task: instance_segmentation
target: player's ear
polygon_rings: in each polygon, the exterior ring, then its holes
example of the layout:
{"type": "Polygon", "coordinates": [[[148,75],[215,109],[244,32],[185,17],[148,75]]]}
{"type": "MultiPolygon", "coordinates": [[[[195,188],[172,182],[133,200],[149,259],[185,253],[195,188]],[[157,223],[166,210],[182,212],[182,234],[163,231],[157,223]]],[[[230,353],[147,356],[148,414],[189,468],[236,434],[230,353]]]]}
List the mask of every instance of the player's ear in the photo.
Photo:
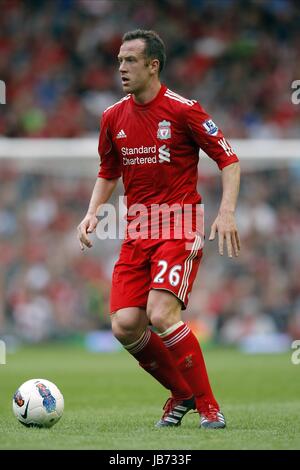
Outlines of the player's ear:
{"type": "Polygon", "coordinates": [[[159,69],[160,63],[158,59],[152,59],[150,63],[151,72],[154,74],[159,74],[159,69]]]}

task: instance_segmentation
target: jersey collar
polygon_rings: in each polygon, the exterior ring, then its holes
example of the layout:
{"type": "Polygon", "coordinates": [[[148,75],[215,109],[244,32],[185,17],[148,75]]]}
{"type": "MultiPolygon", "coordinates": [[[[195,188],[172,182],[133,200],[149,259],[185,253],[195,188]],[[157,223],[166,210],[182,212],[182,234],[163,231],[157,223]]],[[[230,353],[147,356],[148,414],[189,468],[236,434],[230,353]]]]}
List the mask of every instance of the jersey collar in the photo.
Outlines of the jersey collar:
{"type": "Polygon", "coordinates": [[[133,106],[141,110],[147,109],[158,103],[161,99],[165,92],[166,92],[167,88],[164,84],[162,84],[160,89],[156,96],[150,101],[148,103],[144,104],[140,104],[135,102],[132,95],[131,96],[130,100],[133,106]]]}

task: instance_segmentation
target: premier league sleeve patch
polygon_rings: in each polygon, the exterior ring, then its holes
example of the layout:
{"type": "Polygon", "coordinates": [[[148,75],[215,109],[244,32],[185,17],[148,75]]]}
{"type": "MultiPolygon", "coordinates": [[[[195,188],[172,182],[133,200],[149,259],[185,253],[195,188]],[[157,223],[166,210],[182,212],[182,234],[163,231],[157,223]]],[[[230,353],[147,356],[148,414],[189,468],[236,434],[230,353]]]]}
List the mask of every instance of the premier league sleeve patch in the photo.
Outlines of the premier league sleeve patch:
{"type": "Polygon", "coordinates": [[[205,130],[209,135],[216,136],[218,133],[218,128],[214,122],[210,119],[208,120],[207,120],[202,124],[205,130]]]}

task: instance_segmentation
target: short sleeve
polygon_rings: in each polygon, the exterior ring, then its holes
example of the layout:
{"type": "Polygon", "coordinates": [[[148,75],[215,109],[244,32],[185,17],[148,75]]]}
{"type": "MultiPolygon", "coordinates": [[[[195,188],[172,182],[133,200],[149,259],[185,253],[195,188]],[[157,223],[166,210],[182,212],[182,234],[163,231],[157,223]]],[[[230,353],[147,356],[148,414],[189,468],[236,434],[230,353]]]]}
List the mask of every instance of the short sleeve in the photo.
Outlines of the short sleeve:
{"type": "Polygon", "coordinates": [[[185,118],[189,133],[190,133],[194,141],[206,154],[216,162],[220,170],[231,164],[239,161],[237,156],[229,143],[228,143],[219,127],[214,122],[211,118],[200,105],[197,101],[192,105],[187,107],[185,111],[185,118]]]}
{"type": "Polygon", "coordinates": [[[110,130],[108,117],[104,113],[100,123],[100,130],[98,150],[99,155],[100,159],[100,166],[98,176],[107,179],[115,179],[121,177],[121,171],[119,159],[118,154],[115,149],[112,142],[110,130]]]}

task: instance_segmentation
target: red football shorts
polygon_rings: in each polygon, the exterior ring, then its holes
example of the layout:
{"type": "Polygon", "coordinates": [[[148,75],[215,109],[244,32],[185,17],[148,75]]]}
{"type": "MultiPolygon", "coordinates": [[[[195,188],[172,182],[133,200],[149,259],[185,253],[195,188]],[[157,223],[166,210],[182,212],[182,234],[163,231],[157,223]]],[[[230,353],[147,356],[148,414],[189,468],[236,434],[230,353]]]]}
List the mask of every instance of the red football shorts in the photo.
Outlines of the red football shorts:
{"type": "Polygon", "coordinates": [[[172,293],[182,302],[182,310],[186,309],[190,292],[197,273],[202,255],[202,239],[197,234],[193,240],[179,239],[166,240],[142,239],[125,239],[122,245],[119,259],[115,266],[112,278],[112,283],[110,309],[111,313],[126,307],[138,307],[146,309],[148,296],[150,289],[162,289],[172,293]]]}

